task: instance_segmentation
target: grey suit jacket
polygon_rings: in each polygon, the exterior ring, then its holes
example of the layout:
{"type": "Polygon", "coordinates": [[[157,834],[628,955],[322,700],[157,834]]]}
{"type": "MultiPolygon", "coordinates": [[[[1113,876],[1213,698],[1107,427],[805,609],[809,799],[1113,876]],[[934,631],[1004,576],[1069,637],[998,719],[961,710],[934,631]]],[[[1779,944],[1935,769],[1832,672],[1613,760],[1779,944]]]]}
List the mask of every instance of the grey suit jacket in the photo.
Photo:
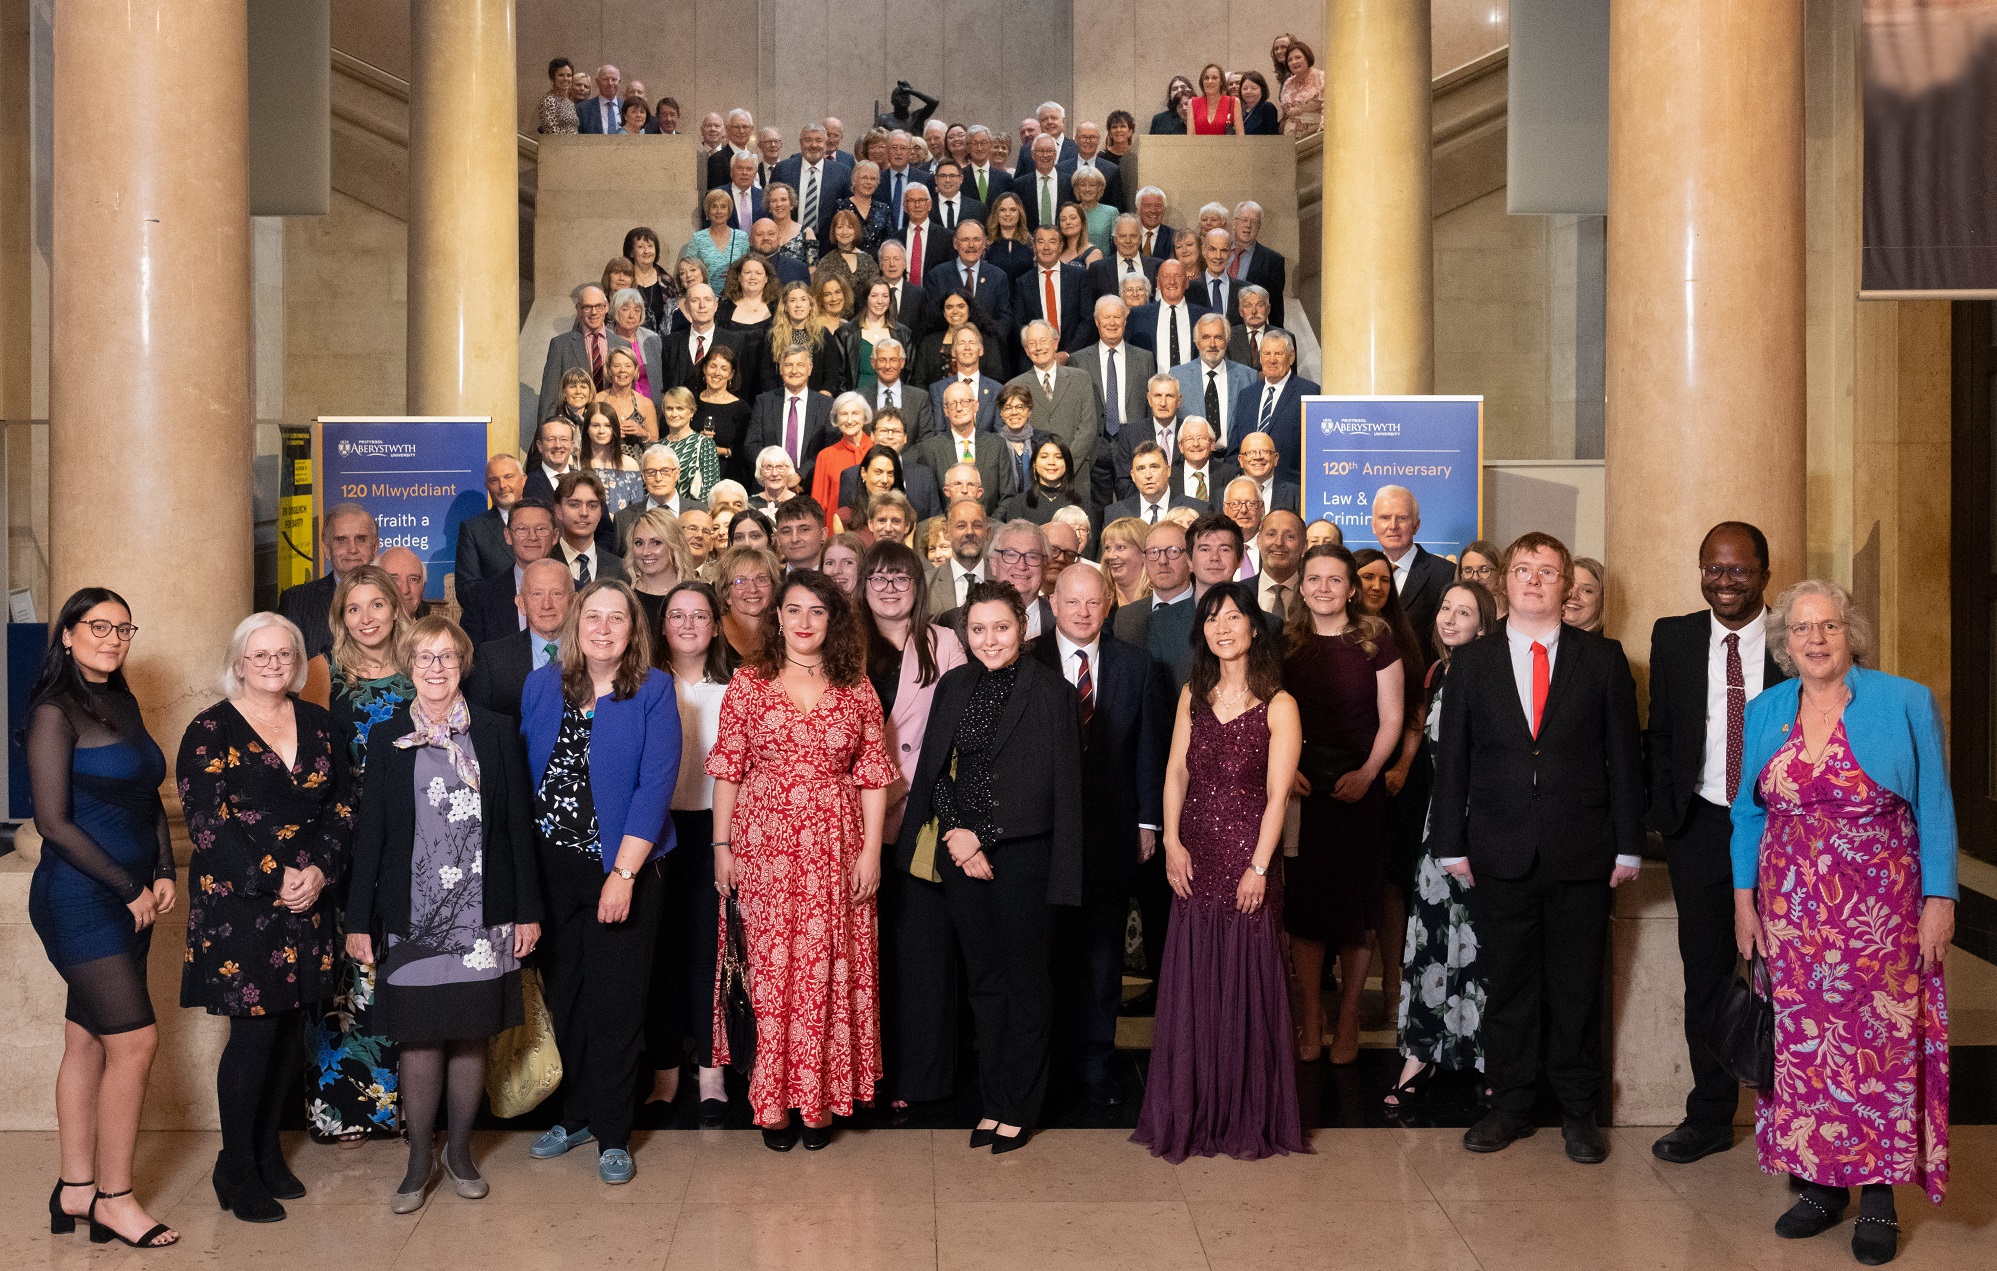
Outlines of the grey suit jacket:
{"type": "Polygon", "coordinates": [[[1087,374],[1071,366],[1054,368],[1054,390],[1051,399],[1043,387],[1038,373],[1030,369],[1010,381],[1007,386],[1025,387],[1033,396],[1034,405],[1029,424],[1030,428],[1051,433],[1062,440],[1070,451],[1073,464],[1072,480],[1084,489],[1101,433],[1102,422],[1099,398],[1094,382],[1087,374]]]}
{"type": "MultiPolygon", "coordinates": [[[[1148,382],[1156,368],[1153,354],[1126,341],[1118,348],[1118,375],[1121,382],[1120,425],[1134,421],[1142,422],[1150,417],[1146,398],[1148,382]]],[[[1068,367],[1079,370],[1088,377],[1097,402],[1102,427],[1106,427],[1106,415],[1103,411],[1104,396],[1103,385],[1102,346],[1099,340],[1071,354],[1068,367]]]]}
{"type": "Polygon", "coordinates": [[[947,561],[941,565],[930,567],[926,577],[926,584],[928,592],[926,611],[928,619],[933,622],[957,608],[952,562],[947,561]]]}
{"type": "MultiPolygon", "coordinates": [[[[558,334],[549,341],[534,426],[553,417],[561,401],[561,379],[568,369],[590,369],[587,351],[582,332],[572,329],[558,334]]],[[[644,351],[648,368],[658,366],[659,347],[655,335],[653,345],[644,351]]],[[[608,332],[608,348],[628,348],[629,344],[614,332],[608,332]]]]}
{"type": "MultiPolygon", "coordinates": [[[[1016,492],[1018,483],[1015,477],[1016,469],[997,434],[979,429],[972,434],[975,461],[984,487],[984,505],[988,515],[993,512],[1004,497],[1016,492]]],[[[954,441],[946,429],[933,434],[912,446],[908,453],[913,461],[928,467],[935,476],[940,490],[948,470],[958,462],[954,441]]]]}
{"type": "MultiPolygon", "coordinates": [[[[632,527],[650,508],[649,497],[636,500],[618,511],[614,517],[615,547],[620,556],[628,554],[628,538],[632,527]]],[[[695,501],[682,496],[680,502],[681,509],[700,507],[695,501]]]]}
{"type": "MultiPolygon", "coordinates": [[[[941,429],[943,425],[935,410],[933,400],[926,386],[917,386],[904,379],[901,383],[900,408],[904,423],[908,444],[912,444],[924,437],[941,429]]],[[[878,408],[880,394],[878,385],[870,396],[870,403],[878,408]]]]}
{"type": "MultiPolygon", "coordinates": [[[[1254,370],[1259,368],[1259,353],[1250,338],[1244,325],[1234,325],[1230,335],[1226,353],[1228,360],[1246,365],[1254,370]]],[[[1265,326],[1262,330],[1266,333],[1271,327],[1265,326]]]]}
{"type": "MultiPolygon", "coordinates": [[[[1237,401],[1242,391],[1256,381],[1257,373],[1249,367],[1229,360],[1222,363],[1223,374],[1218,381],[1221,404],[1227,420],[1226,437],[1222,439],[1220,423],[1209,418],[1216,435],[1216,454],[1231,455],[1237,449],[1244,430],[1236,425],[1234,414],[1237,401]]],[[[1181,421],[1190,416],[1206,417],[1205,396],[1206,368],[1201,359],[1196,358],[1175,368],[1170,372],[1181,385],[1181,402],[1178,417],[1181,421]]]]}

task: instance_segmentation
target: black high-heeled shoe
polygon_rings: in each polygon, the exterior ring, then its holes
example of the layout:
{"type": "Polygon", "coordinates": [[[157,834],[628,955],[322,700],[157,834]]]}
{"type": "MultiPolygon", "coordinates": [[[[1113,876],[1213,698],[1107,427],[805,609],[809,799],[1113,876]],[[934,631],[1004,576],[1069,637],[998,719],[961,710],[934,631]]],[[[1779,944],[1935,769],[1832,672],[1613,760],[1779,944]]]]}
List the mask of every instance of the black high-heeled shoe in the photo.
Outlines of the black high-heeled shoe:
{"type": "Polygon", "coordinates": [[[1383,1104],[1391,1112],[1405,1111],[1417,1105],[1425,1095],[1437,1069],[1435,1064],[1425,1064],[1416,1073],[1402,1081],[1387,1093],[1396,1101],[1388,1103],[1383,1095],[1383,1104]]]}
{"type": "Polygon", "coordinates": [[[770,1150],[781,1152],[789,1152],[799,1140],[799,1131],[796,1123],[788,1120],[785,1125],[778,1127],[763,1127],[762,1132],[764,1144],[770,1150]]]}
{"type": "Polygon", "coordinates": [[[51,1234],[71,1234],[75,1231],[78,1215],[71,1215],[61,1207],[61,1193],[64,1188],[90,1188],[94,1191],[94,1179],[78,1184],[59,1179],[51,1193],[49,1202],[51,1234]]]}
{"type": "Polygon", "coordinates": [[[128,1188],[118,1193],[95,1192],[89,1214],[90,1226],[89,1240],[94,1244],[108,1244],[114,1239],[133,1249],[152,1249],[165,1248],[178,1243],[179,1234],[164,1223],[157,1223],[136,1239],[128,1238],[96,1219],[95,1208],[98,1201],[131,1195],[132,1189],[128,1188]],[[163,1235],[171,1235],[173,1239],[161,1242],[157,1238],[163,1235]]]}
{"type": "Polygon", "coordinates": [[[301,1199],[307,1195],[307,1188],[289,1167],[279,1146],[273,1143],[266,1146],[258,1155],[256,1171],[260,1180],[273,1198],[280,1201],[301,1199]]]}
{"type": "Polygon", "coordinates": [[[806,1151],[818,1151],[824,1149],[831,1142],[833,1127],[829,1121],[825,1126],[815,1127],[806,1124],[801,1130],[801,1142],[806,1151]]]}
{"type": "Polygon", "coordinates": [[[969,1148],[974,1149],[989,1147],[996,1138],[996,1127],[991,1128],[973,1128],[969,1138],[969,1148]]]}
{"type": "Polygon", "coordinates": [[[1017,1134],[1009,1136],[997,1133],[995,1129],[991,1150],[994,1155],[1006,1154],[1025,1146],[1032,1134],[1030,1129],[1022,1127],[1017,1134]]]}
{"type": "Polygon", "coordinates": [[[219,1155],[210,1179],[220,1207],[245,1222],[264,1223],[280,1221],[286,1217],[286,1210],[272,1195],[252,1165],[247,1168],[231,1168],[223,1155],[219,1155]]]}

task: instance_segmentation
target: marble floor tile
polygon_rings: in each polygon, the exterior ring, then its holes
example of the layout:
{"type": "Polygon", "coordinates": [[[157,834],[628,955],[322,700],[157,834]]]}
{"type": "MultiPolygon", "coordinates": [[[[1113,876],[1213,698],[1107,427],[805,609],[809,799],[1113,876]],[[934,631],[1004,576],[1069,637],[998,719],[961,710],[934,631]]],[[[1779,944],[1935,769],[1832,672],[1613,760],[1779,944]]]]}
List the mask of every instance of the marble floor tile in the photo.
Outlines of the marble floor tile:
{"type": "MultiPolygon", "coordinates": [[[[553,1202],[541,1205],[433,1204],[424,1210],[396,1259],[380,1261],[379,1271],[439,1271],[444,1268],[476,1268],[482,1271],[657,1271],[666,1264],[679,1211],[677,1203],[640,1207],[610,1204],[588,1205],[553,1202]]],[[[378,1224],[393,1220],[385,1205],[369,1216],[378,1224]]]]}
{"type": "Polygon", "coordinates": [[[461,1201],[446,1183],[439,1188],[438,1199],[448,1204],[502,1204],[555,1202],[582,1205],[617,1205],[678,1203],[684,1196],[701,1148],[701,1132],[638,1132],[634,1133],[629,1144],[636,1172],[630,1183],[612,1186],[602,1183],[597,1172],[597,1151],[589,1145],[554,1159],[536,1161],[527,1153],[534,1136],[496,1133],[474,1135],[474,1154],[482,1175],[491,1183],[491,1194],[481,1202],[461,1201]]]}
{"type": "Polygon", "coordinates": [[[800,1145],[780,1154],[765,1148],[759,1130],[703,1132],[684,1199],[689,1204],[931,1203],[935,1192],[930,1131],[910,1130],[836,1131],[832,1142],[823,1151],[807,1152],[800,1145]]]}
{"type": "Polygon", "coordinates": [[[1246,1162],[1223,1158],[1192,1158],[1176,1168],[1181,1193],[1194,1205],[1239,1202],[1304,1205],[1358,1201],[1427,1202],[1431,1194],[1407,1154],[1414,1133],[1391,1130],[1317,1130],[1312,1137],[1313,1152],[1246,1162]]]}
{"type": "Polygon", "coordinates": [[[1586,1268],[1590,1271],[1755,1271],[1684,1201],[1599,1196],[1587,1199],[1512,1201],[1444,1201],[1443,1210],[1484,1271],[1544,1271],[1548,1268],[1586,1268]]]}
{"type": "Polygon", "coordinates": [[[1026,1147],[997,1157],[987,1149],[968,1149],[968,1132],[936,1130],[933,1142],[936,1201],[1066,1201],[1087,1203],[1154,1201],[1174,1202],[1183,1199],[1175,1167],[1130,1142],[1127,1130],[1054,1130],[1038,1133],[1026,1147]]]}
{"type": "Polygon", "coordinates": [[[1409,1131],[1408,1157],[1420,1177],[1446,1209],[1452,1201],[1510,1201],[1565,1200],[1599,1196],[1627,1200],[1673,1201],[1676,1194],[1657,1177],[1647,1145],[1640,1150],[1611,1136],[1609,1159],[1598,1165],[1579,1165],[1567,1159],[1558,1128],[1542,1128],[1536,1135],[1514,1143],[1499,1153],[1475,1154],[1462,1148],[1462,1131],[1448,1129],[1409,1131]]]}
{"type": "Polygon", "coordinates": [[[968,1202],[936,1205],[938,1271],[1185,1271],[1209,1267],[1191,1216],[1183,1202],[1119,1202],[1092,1204],[1060,1202],[968,1202]]]}
{"type": "Polygon", "coordinates": [[[1390,1201],[1351,1199],[1340,1193],[1326,1192],[1317,1203],[1300,1202],[1190,1201],[1190,1210],[1212,1271],[1330,1271],[1476,1271],[1480,1264],[1437,1202],[1425,1199],[1390,1201]]]}
{"type": "MultiPolygon", "coordinates": [[[[385,1201],[379,1205],[287,1205],[287,1217],[279,1223],[245,1223],[219,1208],[212,1195],[196,1191],[160,1217],[180,1230],[182,1239],[172,1255],[174,1271],[214,1268],[234,1271],[277,1266],[292,1268],[343,1266],[374,1268],[387,1271],[414,1233],[417,1223],[409,1218],[393,1223],[385,1201]]],[[[156,1267],[164,1254],[145,1254],[143,1265],[156,1267]]]]}
{"type": "Polygon", "coordinates": [[[888,1271],[936,1267],[936,1224],[934,1207],[919,1200],[911,1203],[783,1205],[759,1204],[722,1205],[694,1204],[681,1207],[666,1271],[709,1271],[714,1268],[809,1268],[813,1271],[888,1271]]]}

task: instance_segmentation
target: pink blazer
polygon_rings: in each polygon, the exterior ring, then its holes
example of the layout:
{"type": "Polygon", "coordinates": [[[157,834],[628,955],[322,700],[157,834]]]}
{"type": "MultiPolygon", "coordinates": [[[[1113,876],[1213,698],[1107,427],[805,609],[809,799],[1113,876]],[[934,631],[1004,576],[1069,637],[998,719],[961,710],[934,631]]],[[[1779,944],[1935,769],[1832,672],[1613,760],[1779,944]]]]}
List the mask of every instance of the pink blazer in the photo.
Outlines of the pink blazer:
{"type": "Polygon", "coordinates": [[[967,656],[955,633],[947,628],[923,624],[912,638],[930,638],[938,676],[926,687],[919,684],[919,661],[912,650],[904,653],[893,710],[885,723],[887,749],[901,770],[901,775],[887,790],[888,801],[884,823],[883,842],[891,844],[897,841],[910,788],[910,778],[920,758],[934,692],[943,674],[966,662],[967,656]]]}

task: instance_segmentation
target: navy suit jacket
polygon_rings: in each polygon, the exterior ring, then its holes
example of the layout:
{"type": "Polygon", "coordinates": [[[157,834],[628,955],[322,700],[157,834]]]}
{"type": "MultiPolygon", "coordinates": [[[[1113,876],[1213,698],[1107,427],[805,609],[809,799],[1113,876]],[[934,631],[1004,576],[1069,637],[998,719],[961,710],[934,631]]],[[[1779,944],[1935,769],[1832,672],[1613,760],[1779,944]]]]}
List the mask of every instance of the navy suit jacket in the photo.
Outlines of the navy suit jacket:
{"type": "Polygon", "coordinates": [[[1237,397],[1230,435],[1231,448],[1238,451],[1239,441],[1249,431],[1265,431],[1273,437],[1279,455],[1277,476],[1296,482],[1301,481],[1302,415],[1302,397],[1320,393],[1319,385],[1296,374],[1293,369],[1276,401],[1270,426],[1259,426],[1260,401],[1266,382],[1259,376],[1237,397]]]}
{"type": "MultiPolygon", "coordinates": [[[[1012,296],[1012,281],[1007,272],[982,257],[976,269],[976,285],[974,303],[982,307],[999,331],[1010,334],[1014,331],[1012,296]]],[[[954,255],[925,271],[924,284],[939,311],[942,299],[949,291],[965,284],[962,263],[954,255]]],[[[1002,361],[1009,358],[1011,350],[1000,350],[1002,361]]]]}
{"type": "MultiPolygon", "coordinates": [[[[990,432],[996,430],[996,396],[1004,386],[1000,381],[981,374],[979,378],[979,401],[976,427],[978,431],[990,432]]],[[[943,391],[957,377],[948,376],[931,384],[929,390],[935,415],[939,425],[934,436],[948,431],[949,425],[943,410],[943,391]]]]}
{"type": "MultiPolygon", "coordinates": [[[[765,447],[782,445],[787,421],[784,417],[786,391],[781,386],[759,394],[752,403],[751,418],[744,439],[744,456],[752,473],[756,458],[765,447]]],[[[801,421],[802,437],[799,448],[804,461],[798,467],[804,490],[810,490],[817,453],[839,437],[832,420],[832,398],[825,393],[808,390],[805,395],[805,418],[801,421]]]]}
{"type": "MultiPolygon", "coordinates": [[[[988,176],[985,194],[982,200],[987,207],[996,202],[999,196],[1013,190],[1015,184],[1010,173],[995,163],[989,166],[988,176]]],[[[978,197],[978,187],[972,165],[966,164],[962,168],[964,176],[963,192],[966,196],[978,197]]]]}
{"type": "Polygon", "coordinates": [[[521,630],[519,611],[515,602],[517,591],[510,554],[504,569],[460,591],[458,597],[461,611],[460,624],[476,646],[521,630]]]}
{"type": "MultiPolygon", "coordinates": [[[[1161,303],[1156,299],[1130,312],[1126,329],[1126,338],[1129,342],[1154,354],[1156,359],[1161,352],[1155,347],[1156,333],[1161,303]]],[[[1188,325],[1189,332],[1208,310],[1197,294],[1189,290],[1181,303],[1189,310],[1188,325]]],[[[1182,352],[1189,359],[1198,359],[1197,346],[1190,341],[1182,352]]]]}
{"type": "MultiPolygon", "coordinates": [[[[764,214],[764,206],[763,193],[760,187],[751,187],[750,198],[752,210],[752,219],[761,219],[764,214]]],[[[734,205],[735,196],[729,183],[724,182],[722,188],[728,188],[731,205],[731,211],[728,223],[729,227],[747,232],[753,227],[739,223],[739,214],[734,205]]]]}
{"type": "MultiPolygon", "coordinates": [[[[838,164],[829,151],[822,162],[822,179],[819,194],[817,223],[809,228],[814,229],[821,243],[829,241],[829,227],[838,200],[850,193],[850,170],[838,164]]],[[[796,193],[798,210],[801,218],[804,196],[802,177],[804,163],[801,155],[792,155],[776,164],[775,179],[791,186],[796,193]]]]}
{"type": "MultiPolygon", "coordinates": [[[[1087,273],[1091,294],[1091,302],[1104,295],[1120,295],[1121,279],[1120,259],[1112,252],[1088,267],[1087,273]]],[[[1139,254],[1138,263],[1147,282],[1151,284],[1154,290],[1158,269],[1162,262],[1159,258],[1139,254]]]]}
{"type": "MultiPolygon", "coordinates": [[[[1148,254],[1157,258],[1161,261],[1174,258],[1175,231],[1171,226],[1162,224],[1156,229],[1151,250],[1148,254]]],[[[1140,242],[1144,231],[1140,226],[1140,242]]]]}
{"type": "Polygon", "coordinates": [[[577,104],[578,132],[582,135],[615,135],[622,127],[623,98],[616,99],[617,124],[607,131],[603,126],[600,95],[592,95],[587,101],[577,104]]]}
{"type": "MultiPolygon", "coordinates": [[[[1096,335],[1085,271],[1071,262],[1057,265],[1057,286],[1059,310],[1058,346],[1061,351],[1071,353],[1094,341],[1096,335]]],[[[1030,321],[1046,318],[1040,268],[1037,264],[1014,281],[1013,306],[1014,327],[1021,331],[1030,321]]]]}
{"type": "Polygon", "coordinates": [[[532,670],[532,631],[523,629],[476,646],[471,671],[464,684],[464,696],[474,704],[517,721],[522,708],[522,695],[526,679],[532,670]]]}
{"type": "Polygon", "coordinates": [[[476,581],[511,568],[513,556],[504,539],[504,523],[497,508],[489,508],[483,512],[462,522],[458,530],[454,567],[455,585],[460,593],[476,581]]]}
{"type": "MultiPolygon", "coordinates": [[[[1127,517],[1143,518],[1144,503],[1141,497],[1137,494],[1126,470],[1119,485],[1130,487],[1132,492],[1105,507],[1101,521],[1106,525],[1115,520],[1127,517]]],[[[1202,501],[1180,493],[1175,489],[1167,491],[1164,503],[1167,511],[1182,507],[1190,508],[1203,515],[1210,510],[1209,505],[1202,501]]]]}
{"type": "MultiPolygon", "coordinates": [[[[1032,176],[1036,169],[1032,156],[1032,146],[1029,144],[1017,153],[1013,175],[1016,190],[1024,179],[1032,176]]],[[[1064,136],[1060,139],[1060,148],[1057,153],[1056,164],[1057,171],[1064,166],[1072,166],[1079,158],[1078,148],[1071,138],[1064,136]]]]}

